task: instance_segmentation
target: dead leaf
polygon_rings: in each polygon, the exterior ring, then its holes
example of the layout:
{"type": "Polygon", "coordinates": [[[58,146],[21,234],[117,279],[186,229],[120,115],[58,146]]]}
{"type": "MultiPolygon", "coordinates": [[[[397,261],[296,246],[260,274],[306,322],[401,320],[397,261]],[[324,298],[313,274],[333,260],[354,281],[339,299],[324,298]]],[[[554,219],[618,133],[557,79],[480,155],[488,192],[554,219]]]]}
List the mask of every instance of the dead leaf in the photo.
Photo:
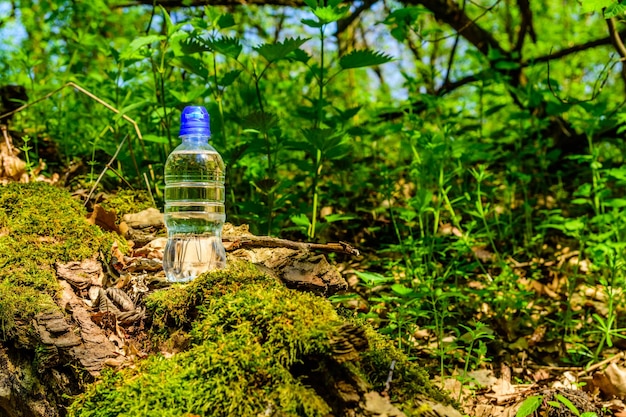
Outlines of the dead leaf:
{"type": "Polygon", "coordinates": [[[535,382],[542,381],[551,378],[551,376],[548,370],[542,368],[537,370],[533,373],[532,377],[535,382]]]}
{"type": "Polygon", "coordinates": [[[479,369],[472,371],[468,372],[468,376],[472,378],[480,387],[489,388],[493,386],[498,380],[495,376],[493,370],[489,369],[479,369]]]}
{"type": "Polygon", "coordinates": [[[117,217],[116,213],[114,209],[107,210],[98,204],[95,204],[93,208],[93,212],[89,215],[88,220],[89,224],[94,224],[100,227],[104,230],[111,231],[121,234],[121,231],[116,223],[117,217]]]}
{"type": "Polygon", "coordinates": [[[615,397],[623,399],[626,398],[626,370],[611,362],[603,372],[598,372],[593,375],[593,382],[606,397],[615,397]]]}
{"type": "Polygon", "coordinates": [[[16,156],[20,151],[16,152],[8,147],[8,138],[6,143],[4,140],[0,145],[0,180],[11,180],[15,181],[28,182],[28,175],[26,171],[26,163],[16,156]]]}
{"type": "Polygon", "coordinates": [[[159,212],[159,210],[155,208],[149,208],[138,213],[132,214],[127,214],[122,217],[127,226],[133,228],[141,228],[153,226],[160,226],[164,225],[163,214],[159,212]]]}
{"type": "Polygon", "coordinates": [[[161,237],[163,238],[158,238],[151,241],[143,247],[139,248],[132,253],[136,257],[141,257],[149,259],[163,259],[163,254],[165,247],[167,243],[167,238],[161,237]]]}
{"type": "Polygon", "coordinates": [[[484,247],[473,246],[471,249],[474,254],[481,262],[486,263],[493,263],[495,260],[495,254],[490,251],[484,247]]]}
{"type": "Polygon", "coordinates": [[[393,416],[398,417],[403,417],[406,415],[398,409],[389,402],[389,400],[383,397],[377,392],[372,391],[364,394],[364,400],[362,404],[363,408],[368,412],[373,415],[383,415],[391,417],[393,416]]]}
{"type": "Polygon", "coordinates": [[[533,333],[528,340],[528,347],[532,347],[543,341],[544,337],[546,333],[547,327],[546,325],[542,325],[537,327],[536,327],[533,333]]]}

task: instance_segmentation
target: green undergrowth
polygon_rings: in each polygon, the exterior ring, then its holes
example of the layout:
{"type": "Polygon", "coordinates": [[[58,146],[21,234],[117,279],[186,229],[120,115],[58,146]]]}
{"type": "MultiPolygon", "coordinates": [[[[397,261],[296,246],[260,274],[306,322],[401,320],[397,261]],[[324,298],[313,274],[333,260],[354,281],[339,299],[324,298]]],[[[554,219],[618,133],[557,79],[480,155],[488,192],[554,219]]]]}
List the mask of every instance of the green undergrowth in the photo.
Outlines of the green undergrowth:
{"type": "Polygon", "coordinates": [[[16,323],[21,322],[29,323],[38,312],[59,309],[54,300],[59,288],[54,268],[55,262],[81,261],[97,254],[100,248],[110,247],[114,237],[98,228],[87,223],[84,209],[67,191],[42,183],[20,184],[12,183],[5,186],[0,186],[0,340],[6,340],[16,335],[16,323]]]}
{"type": "Polygon", "coordinates": [[[70,409],[69,416],[171,416],[192,415],[215,416],[248,416],[269,415],[292,416],[324,416],[338,411],[330,395],[324,392],[322,379],[342,377],[352,381],[363,381],[373,390],[382,391],[392,361],[396,360],[392,397],[410,416],[412,408],[418,407],[410,402],[421,395],[446,402],[442,394],[431,386],[425,373],[418,369],[386,339],[362,323],[351,322],[338,314],[326,299],[285,288],[283,284],[261,273],[251,263],[231,262],[228,269],[205,274],[191,283],[155,292],[147,300],[148,316],[152,316],[152,335],[170,350],[177,346],[183,351],[168,358],[159,354],[150,357],[131,368],[104,374],[102,379],[77,399],[70,409]],[[363,326],[370,347],[358,359],[342,362],[338,361],[331,341],[341,337],[346,326],[363,326]]]}

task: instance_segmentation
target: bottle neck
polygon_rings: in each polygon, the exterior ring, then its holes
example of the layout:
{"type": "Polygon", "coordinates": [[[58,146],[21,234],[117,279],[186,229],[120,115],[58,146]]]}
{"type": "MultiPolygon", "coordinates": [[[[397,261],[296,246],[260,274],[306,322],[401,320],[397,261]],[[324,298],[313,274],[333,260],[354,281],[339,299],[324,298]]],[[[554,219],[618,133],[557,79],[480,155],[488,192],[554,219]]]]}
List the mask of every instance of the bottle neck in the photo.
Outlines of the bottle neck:
{"type": "Polygon", "coordinates": [[[209,142],[210,136],[209,135],[199,134],[190,134],[188,135],[181,135],[180,137],[183,143],[185,142],[190,143],[188,142],[197,143],[207,143],[209,142]]]}

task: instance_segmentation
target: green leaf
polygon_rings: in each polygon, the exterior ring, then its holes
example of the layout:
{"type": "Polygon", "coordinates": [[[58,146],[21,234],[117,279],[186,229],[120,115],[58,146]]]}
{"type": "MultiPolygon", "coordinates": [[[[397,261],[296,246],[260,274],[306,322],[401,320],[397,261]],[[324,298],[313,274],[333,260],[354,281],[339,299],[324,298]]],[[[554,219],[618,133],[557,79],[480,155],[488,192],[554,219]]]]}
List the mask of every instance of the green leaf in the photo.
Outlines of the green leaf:
{"type": "Polygon", "coordinates": [[[174,58],[170,61],[172,65],[183,69],[191,73],[195,74],[199,76],[204,80],[208,80],[209,76],[209,72],[204,63],[198,59],[190,56],[182,56],[180,57],[174,58]]]}
{"type": "Polygon", "coordinates": [[[247,129],[253,129],[262,132],[267,132],[277,125],[279,120],[275,114],[266,112],[256,111],[246,116],[243,122],[243,127],[247,129]]]}
{"type": "Polygon", "coordinates": [[[221,76],[218,80],[218,84],[224,87],[230,86],[238,78],[242,71],[238,70],[234,70],[227,72],[221,76]]]}
{"type": "Polygon", "coordinates": [[[340,119],[345,122],[352,118],[361,110],[361,106],[357,106],[355,107],[349,108],[344,111],[338,110],[339,116],[340,119]]]}
{"type": "Polygon", "coordinates": [[[317,128],[309,128],[307,129],[302,129],[302,132],[308,143],[312,145],[315,149],[322,150],[325,148],[326,139],[335,133],[334,129],[326,128],[327,129],[317,128]]]}
{"type": "Polygon", "coordinates": [[[569,231],[579,231],[584,229],[585,227],[585,223],[581,220],[578,218],[575,219],[567,221],[563,224],[564,228],[569,231]]]}
{"type": "Polygon", "coordinates": [[[582,10],[585,13],[596,11],[599,11],[615,3],[615,0],[584,0],[581,2],[582,10]]]}
{"type": "Polygon", "coordinates": [[[159,9],[161,9],[161,13],[163,16],[163,20],[165,20],[165,32],[168,36],[172,34],[173,33],[174,23],[172,23],[172,19],[167,11],[163,6],[159,5],[159,9]]]}
{"type": "Polygon", "coordinates": [[[232,14],[228,13],[224,14],[223,14],[218,18],[217,23],[218,27],[222,29],[225,29],[236,25],[236,23],[232,14]]]}
{"type": "Polygon", "coordinates": [[[580,416],[580,413],[576,406],[567,398],[560,394],[556,394],[556,398],[570,410],[574,415],[579,416],[580,416]]]}
{"type": "Polygon", "coordinates": [[[212,48],[205,43],[205,41],[200,38],[193,35],[191,35],[181,41],[180,42],[180,47],[183,53],[188,54],[197,53],[201,52],[212,51],[212,48]]]}
{"type": "Polygon", "coordinates": [[[626,5],[622,4],[621,2],[617,2],[612,4],[605,9],[604,10],[604,18],[606,19],[611,18],[617,16],[623,15],[626,10],[626,5]]]}
{"type": "Polygon", "coordinates": [[[172,21],[170,16],[165,8],[161,5],[159,5],[159,7],[163,16],[164,20],[166,24],[166,30],[167,36],[171,36],[175,29],[175,27],[172,21]]]}
{"type": "Polygon", "coordinates": [[[520,64],[516,62],[512,61],[504,60],[499,61],[495,62],[495,68],[501,70],[512,70],[520,68],[520,64]]]}
{"type": "Polygon", "coordinates": [[[169,90],[170,94],[178,100],[178,102],[183,104],[192,103],[201,96],[205,95],[206,91],[201,88],[196,88],[189,91],[180,91],[173,89],[169,90]]]}
{"type": "Polygon", "coordinates": [[[143,140],[150,142],[162,144],[166,144],[169,143],[168,138],[163,136],[159,136],[152,134],[145,134],[147,135],[143,135],[143,140]]]}
{"type": "Polygon", "coordinates": [[[208,41],[207,45],[214,51],[236,60],[241,52],[242,46],[238,38],[230,37],[222,37],[215,40],[208,41]]]}
{"type": "Polygon", "coordinates": [[[307,5],[309,7],[312,9],[318,8],[319,4],[318,0],[304,0],[304,1],[307,5]]]}
{"type": "Polygon", "coordinates": [[[401,284],[393,284],[391,287],[392,291],[401,296],[407,296],[414,292],[413,291],[413,290],[401,284]]]}
{"type": "Polygon", "coordinates": [[[362,50],[356,50],[346,55],[341,57],[339,63],[342,69],[346,69],[364,67],[379,65],[392,61],[392,57],[381,52],[366,49],[362,50]]]}
{"type": "Polygon", "coordinates": [[[268,61],[271,62],[286,58],[291,53],[296,51],[300,46],[306,42],[309,38],[299,38],[289,38],[281,42],[277,42],[273,44],[263,44],[254,48],[262,56],[268,61]]]}
{"type": "Polygon", "coordinates": [[[345,157],[351,153],[352,148],[349,144],[345,143],[341,143],[329,148],[324,151],[325,157],[332,160],[341,159],[345,157]]]}
{"type": "Polygon", "coordinates": [[[516,413],[516,417],[527,417],[533,414],[540,406],[542,402],[543,397],[539,395],[535,396],[532,396],[525,399],[516,413]]]}
{"type": "Polygon", "coordinates": [[[136,57],[137,52],[142,48],[153,43],[162,41],[166,37],[162,35],[149,35],[134,39],[122,52],[120,55],[120,59],[125,60],[131,59],[136,57]]]}
{"type": "Polygon", "coordinates": [[[311,58],[311,56],[306,52],[301,49],[298,48],[291,53],[289,54],[288,58],[292,59],[298,62],[304,63],[306,64],[311,58]]]}
{"type": "Polygon", "coordinates": [[[508,104],[502,104],[500,105],[496,105],[488,109],[484,112],[484,115],[485,117],[490,116],[496,113],[504,108],[508,106],[508,104]]]}
{"type": "Polygon", "coordinates": [[[324,221],[328,223],[331,223],[339,221],[346,221],[355,219],[356,217],[354,216],[342,214],[331,214],[324,217],[324,221]]]}
{"type": "Polygon", "coordinates": [[[329,6],[324,7],[318,7],[313,10],[313,12],[318,18],[321,23],[326,24],[330,23],[335,22],[343,18],[349,11],[349,7],[340,7],[340,8],[329,6]]]}
{"type": "Polygon", "coordinates": [[[310,226],[310,221],[306,215],[302,213],[299,214],[290,216],[290,220],[296,225],[300,227],[307,228],[310,226]]]}
{"type": "Polygon", "coordinates": [[[301,19],[301,23],[307,26],[314,28],[320,28],[325,25],[322,22],[310,19],[301,19]]]}
{"type": "Polygon", "coordinates": [[[391,282],[395,282],[393,277],[386,277],[382,275],[377,273],[373,273],[365,272],[355,271],[355,274],[363,281],[370,285],[378,285],[391,282]]]}

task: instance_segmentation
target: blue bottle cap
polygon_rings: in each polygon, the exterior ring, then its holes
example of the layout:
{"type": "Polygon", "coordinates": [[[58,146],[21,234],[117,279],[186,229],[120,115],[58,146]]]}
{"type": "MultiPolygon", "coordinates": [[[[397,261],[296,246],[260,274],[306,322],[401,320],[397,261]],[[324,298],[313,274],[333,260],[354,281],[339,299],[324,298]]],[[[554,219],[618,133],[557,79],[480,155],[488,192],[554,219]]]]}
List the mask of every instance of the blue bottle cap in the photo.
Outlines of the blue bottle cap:
{"type": "Polygon", "coordinates": [[[210,136],[210,117],[206,109],[202,106],[186,106],[181,115],[180,136],[189,135],[199,135],[210,136]]]}

